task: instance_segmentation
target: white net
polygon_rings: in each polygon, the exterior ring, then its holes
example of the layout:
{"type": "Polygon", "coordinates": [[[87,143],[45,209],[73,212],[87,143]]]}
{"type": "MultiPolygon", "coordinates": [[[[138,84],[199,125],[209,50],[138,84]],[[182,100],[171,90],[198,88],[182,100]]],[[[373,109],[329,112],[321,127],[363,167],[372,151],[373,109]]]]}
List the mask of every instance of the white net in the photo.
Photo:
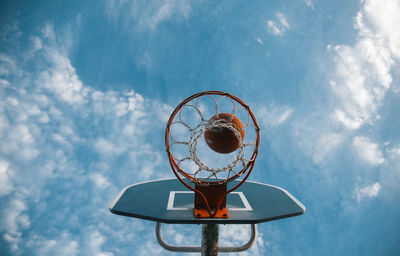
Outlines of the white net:
{"type": "Polygon", "coordinates": [[[257,138],[257,131],[258,127],[250,116],[249,109],[237,102],[228,95],[204,95],[187,102],[181,106],[178,112],[170,122],[168,127],[169,129],[168,149],[174,161],[179,172],[196,184],[205,185],[211,182],[221,184],[241,176],[246,171],[250,161],[254,162],[257,138]],[[228,129],[233,133],[238,141],[238,146],[236,150],[228,154],[222,154],[211,151],[202,138],[207,130],[217,131],[223,129],[228,129]],[[237,127],[232,120],[234,116],[238,117],[243,122],[243,128],[237,127]],[[229,113],[231,118],[227,119],[211,118],[222,113],[229,113]],[[242,138],[241,129],[244,129],[246,135],[242,138]]]}

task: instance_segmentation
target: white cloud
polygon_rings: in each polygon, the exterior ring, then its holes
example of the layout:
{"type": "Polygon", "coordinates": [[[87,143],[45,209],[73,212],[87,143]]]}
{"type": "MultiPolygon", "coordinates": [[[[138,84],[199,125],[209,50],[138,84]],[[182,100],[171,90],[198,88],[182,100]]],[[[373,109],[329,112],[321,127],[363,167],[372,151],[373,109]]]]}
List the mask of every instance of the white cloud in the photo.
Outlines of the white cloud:
{"type": "Polygon", "coordinates": [[[146,49],[143,54],[141,58],[139,59],[138,64],[139,67],[143,67],[147,69],[147,70],[151,70],[152,66],[153,66],[153,62],[151,58],[150,54],[146,49]]]}
{"type": "Polygon", "coordinates": [[[93,108],[95,112],[99,115],[112,114],[117,116],[118,118],[129,114],[131,118],[137,120],[145,115],[144,103],[144,99],[141,95],[136,93],[132,91],[121,95],[119,92],[109,91],[105,93],[98,91],[93,91],[91,94],[91,98],[93,101],[93,108]]]}
{"type": "Polygon", "coordinates": [[[46,23],[44,27],[42,29],[42,34],[44,38],[53,39],[55,39],[54,27],[53,24],[49,23],[46,23]]]}
{"type": "MultiPolygon", "coordinates": [[[[8,127],[9,127],[9,123],[8,119],[4,114],[0,112],[0,138],[4,137],[5,135],[5,133],[8,127]]],[[[4,103],[0,103],[0,108],[1,106],[4,103]]]]}
{"type": "Polygon", "coordinates": [[[344,137],[340,134],[336,133],[330,133],[326,134],[323,134],[318,138],[316,142],[315,147],[313,150],[313,159],[314,163],[321,163],[327,158],[334,153],[334,152],[338,145],[342,142],[343,138],[344,137]]]}
{"type": "Polygon", "coordinates": [[[20,243],[22,243],[22,237],[21,239],[22,234],[21,229],[27,229],[30,225],[30,221],[28,216],[23,213],[27,208],[24,202],[18,199],[14,199],[10,201],[7,207],[7,211],[3,211],[0,222],[1,223],[0,228],[4,233],[3,238],[6,241],[11,244],[11,248],[14,252],[18,253],[20,248],[20,243]]]}
{"type": "Polygon", "coordinates": [[[133,1],[129,2],[125,1],[118,1],[110,0],[107,4],[106,14],[111,21],[118,22],[121,18],[123,16],[129,20],[133,20],[138,28],[143,29],[148,29],[155,30],[159,24],[167,20],[178,20],[181,18],[188,18],[192,9],[192,5],[194,1],[172,0],[166,0],[158,1],[150,5],[140,1],[133,1]],[[124,11],[130,11],[127,13],[124,11]]]}
{"type": "Polygon", "coordinates": [[[400,13],[400,3],[393,1],[385,1],[385,4],[380,1],[370,0],[363,3],[362,10],[357,14],[356,21],[356,27],[359,31],[359,38],[354,46],[338,45],[333,48],[336,53],[335,64],[335,77],[331,82],[331,87],[338,99],[338,106],[334,111],[334,119],[343,124],[347,129],[352,130],[358,129],[365,124],[373,124],[379,117],[377,111],[386,93],[389,89],[392,82],[391,69],[394,64],[394,57],[400,58],[400,31],[396,28],[400,26],[400,18],[396,15],[391,15],[391,13],[400,13]]]}
{"type": "Polygon", "coordinates": [[[35,51],[39,50],[43,48],[43,44],[41,39],[40,38],[35,36],[36,37],[32,37],[31,39],[33,43],[33,51],[35,51]]]}
{"type": "Polygon", "coordinates": [[[119,154],[123,152],[124,148],[121,147],[114,144],[110,141],[109,141],[104,138],[100,138],[95,142],[94,146],[97,151],[103,154],[119,154]]]}
{"type": "Polygon", "coordinates": [[[395,159],[398,158],[400,159],[400,146],[395,147],[397,146],[394,147],[389,150],[389,154],[391,158],[395,159]]]}
{"type": "MultiPolygon", "coordinates": [[[[2,79],[0,79],[0,87],[4,87],[2,88],[9,87],[10,86],[10,82],[9,84],[8,80],[2,79]]],[[[1,70],[1,66],[0,69],[1,70]]],[[[0,72],[1,74],[1,71],[0,72]]]]}
{"type": "Polygon", "coordinates": [[[366,137],[356,136],[353,140],[353,146],[360,158],[366,162],[372,165],[376,165],[384,163],[385,160],[382,155],[382,151],[380,150],[378,145],[370,141],[370,139],[366,137]]]}
{"type": "Polygon", "coordinates": [[[18,126],[17,126],[11,136],[15,139],[19,138],[21,143],[26,144],[32,144],[34,141],[30,129],[27,125],[20,125],[18,126]]]}
{"type": "Polygon", "coordinates": [[[286,30],[290,28],[290,26],[288,22],[287,21],[286,16],[282,13],[277,12],[276,15],[277,21],[268,20],[267,24],[270,31],[271,32],[275,35],[283,35],[286,31],[286,30]]]}
{"type": "MultiPolygon", "coordinates": [[[[398,58],[400,58],[400,30],[398,29],[400,22],[400,17],[398,14],[400,10],[400,2],[396,0],[378,1],[380,0],[368,0],[364,2],[364,14],[375,30],[378,34],[377,35],[378,37],[382,37],[390,48],[392,53],[398,58]]],[[[373,34],[374,31],[364,27],[363,24],[360,24],[363,33],[367,34],[372,32],[373,34]]]]}
{"type": "Polygon", "coordinates": [[[88,93],[88,88],[84,88],[82,83],[76,74],[75,70],[72,66],[69,59],[65,56],[55,51],[49,50],[49,59],[53,65],[51,69],[42,72],[39,79],[39,83],[42,83],[44,87],[54,93],[57,97],[66,102],[72,104],[80,104],[84,102],[88,93]]]}
{"type": "Polygon", "coordinates": [[[34,127],[30,127],[25,124],[21,124],[11,128],[10,126],[5,132],[8,136],[3,140],[5,147],[1,147],[0,152],[1,152],[7,155],[14,155],[21,159],[28,160],[33,159],[39,155],[39,151],[37,149],[35,145],[35,140],[33,134],[35,131],[34,127]]]}
{"type": "Polygon", "coordinates": [[[276,25],[275,22],[269,20],[267,23],[269,28],[270,28],[271,32],[275,35],[279,35],[283,33],[276,25]]]}
{"type": "Polygon", "coordinates": [[[10,173],[12,172],[9,167],[9,163],[5,161],[1,160],[0,161],[0,197],[1,197],[8,194],[13,191],[14,188],[13,185],[10,180],[10,173]]]}
{"type": "Polygon", "coordinates": [[[261,107],[257,112],[257,116],[261,121],[264,126],[271,127],[275,127],[280,125],[286,122],[290,117],[293,111],[293,109],[289,107],[285,106],[284,107],[272,105],[268,106],[270,107],[264,107],[266,106],[261,107]]]}
{"type": "Polygon", "coordinates": [[[159,245],[153,242],[149,241],[144,241],[143,243],[142,241],[141,247],[138,251],[138,255],[162,255],[162,254],[164,251],[164,249],[159,245]]]}
{"type": "MultiPolygon", "coordinates": [[[[12,195],[13,201],[4,202],[6,207],[0,210],[0,231],[6,246],[12,248],[14,254],[25,254],[30,251],[40,255],[82,255],[93,249],[92,255],[113,255],[106,240],[117,237],[124,248],[132,248],[132,222],[123,218],[119,219],[108,212],[107,205],[124,185],[150,178],[155,179],[172,173],[157,171],[167,169],[168,162],[162,161],[164,154],[164,146],[156,147],[146,141],[163,133],[165,122],[172,108],[152,99],[145,98],[136,92],[100,91],[86,85],[80,80],[62,46],[58,47],[56,41],[64,41],[56,36],[51,25],[47,24],[43,30],[44,35],[32,40],[26,40],[33,45],[28,48],[30,61],[37,66],[37,73],[26,69],[17,61],[27,57],[24,51],[18,52],[23,58],[1,55],[0,64],[4,66],[12,83],[20,89],[0,88],[0,92],[4,97],[0,104],[0,144],[5,146],[0,147],[0,164],[0,196],[12,195]],[[92,229],[84,219],[95,222],[99,230],[91,236],[92,229]],[[80,229],[80,233],[69,233],[74,228],[80,229]],[[41,51],[31,51],[39,47],[41,51]],[[15,65],[10,69],[9,63],[15,65]],[[55,208],[58,214],[53,214],[55,208]]],[[[135,228],[144,229],[138,224],[134,222],[135,228]]],[[[7,87],[11,87],[7,80],[7,87]]]]}
{"type": "Polygon", "coordinates": [[[280,23],[283,27],[287,29],[290,28],[289,24],[286,19],[285,15],[281,13],[277,13],[276,16],[278,19],[280,23]]]}
{"type": "Polygon", "coordinates": [[[306,5],[312,9],[313,11],[315,8],[315,7],[312,1],[313,0],[305,0],[306,5]]]}
{"type": "Polygon", "coordinates": [[[381,190],[381,184],[378,182],[377,182],[373,184],[372,185],[361,188],[356,188],[354,192],[354,196],[356,197],[357,201],[358,202],[359,202],[363,199],[369,197],[377,197],[379,194],[381,190]]]}
{"type": "Polygon", "coordinates": [[[63,230],[58,234],[54,237],[48,238],[35,234],[30,237],[30,241],[27,241],[27,247],[29,248],[38,255],[52,255],[69,256],[80,255],[79,250],[79,243],[73,239],[68,231],[63,230]]]}
{"type": "MultiPolygon", "coordinates": [[[[329,88],[333,94],[324,95],[324,102],[319,101],[314,107],[315,111],[309,113],[309,117],[304,120],[295,120],[294,124],[296,139],[305,153],[311,157],[315,163],[321,163],[342,143],[350,142],[351,146],[362,160],[371,165],[380,165],[386,161],[378,144],[371,142],[368,138],[360,136],[353,138],[355,131],[367,125],[374,125],[381,117],[379,111],[387,92],[393,85],[392,75],[395,64],[396,53],[390,45],[397,40],[398,31],[393,24],[397,23],[399,18],[389,15],[393,11],[387,11],[386,7],[380,7],[375,9],[368,7],[376,4],[380,5],[380,1],[366,1],[356,16],[355,20],[358,36],[353,45],[328,45],[327,50],[333,58],[333,71],[327,70],[329,82],[329,88]],[[387,24],[392,24],[391,26],[382,25],[381,19],[386,20],[387,24]],[[389,26],[393,33],[389,33],[389,26]]],[[[381,4],[396,9],[399,4],[393,4],[393,0],[389,3],[381,4]]]]}
{"type": "Polygon", "coordinates": [[[106,240],[102,234],[97,230],[95,230],[90,236],[89,241],[89,245],[90,251],[87,253],[90,253],[90,255],[105,256],[111,256],[114,254],[110,252],[103,252],[101,249],[102,246],[106,240]]]}
{"type": "Polygon", "coordinates": [[[351,130],[355,130],[359,128],[363,124],[363,120],[359,117],[352,118],[349,116],[343,111],[339,109],[336,109],[333,115],[333,118],[338,121],[342,123],[347,128],[351,130]]]}
{"type": "MultiPolygon", "coordinates": [[[[220,246],[229,246],[227,247],[236,246],[234,247],[243,245],[249,241],[250,236],[251,232],[250,225],[220,225],[220,229],[219,236],[220,234],[219,243],[220,246]]],[[[266,255],[266,244],[261,233],[258,233],[255,242],[249,250],[240,253],[240,255],[266,255]]]]}
{"type": "Polygon", "coordinates": [[[3,53],[0,53],[0,75],[3,76],[8,76],[11,74],[16,74],[17,68],[14,60],[9,56],[3,53]]]}
{"type": "Polygon", "coordinates": [[[110,182],[108,181],[106,177],[99,173],[95,173],[90,175],[89,176],[98,188],[105,188],[109,186],[110,186],[110,182]]]}

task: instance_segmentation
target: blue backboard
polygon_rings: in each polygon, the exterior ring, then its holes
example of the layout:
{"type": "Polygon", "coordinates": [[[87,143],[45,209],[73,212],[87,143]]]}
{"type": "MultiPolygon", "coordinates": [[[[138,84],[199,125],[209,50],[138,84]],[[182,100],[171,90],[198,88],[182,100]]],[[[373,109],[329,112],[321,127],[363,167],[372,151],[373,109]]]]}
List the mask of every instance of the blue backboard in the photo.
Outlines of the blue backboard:
{"type": "MultiPolygon", "coordinates": [[[[146,182],[127,186],[117,196],[110,206],[110,211],[115,214],[149,220],[158,222],[174,224],[206,224],[210,223],[225,224],[252,224],[271,221],[284,218],[300,215],[305,212],[305,207],[294,197],[290,193],[283,189],[275,186],[248,181],[244,182],[237,190],[228,194],[226,202],[229,214],[229,218],[225,219],[221,218],[195,218],[193,214],[194,200],[194,192],[188,189],[178,180],[174,178],[146,182]]],[[[241,181],[235,180],[228,184],[228,189],[236,185],[241,181]]]]}

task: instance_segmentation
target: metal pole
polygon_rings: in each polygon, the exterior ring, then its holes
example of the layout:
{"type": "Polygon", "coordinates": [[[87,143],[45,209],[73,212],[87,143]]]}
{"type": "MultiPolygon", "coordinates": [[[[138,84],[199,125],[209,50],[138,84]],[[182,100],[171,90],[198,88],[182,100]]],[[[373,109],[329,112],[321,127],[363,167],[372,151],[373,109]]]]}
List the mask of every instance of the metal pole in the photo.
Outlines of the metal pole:
{"type": "Polygon", "coordinates": [[[218,254],[218,243],[219,229],[218,224],[203,224],[202,227],[202,246],[201,255],[204,256],[217,256],[218,254]]]}

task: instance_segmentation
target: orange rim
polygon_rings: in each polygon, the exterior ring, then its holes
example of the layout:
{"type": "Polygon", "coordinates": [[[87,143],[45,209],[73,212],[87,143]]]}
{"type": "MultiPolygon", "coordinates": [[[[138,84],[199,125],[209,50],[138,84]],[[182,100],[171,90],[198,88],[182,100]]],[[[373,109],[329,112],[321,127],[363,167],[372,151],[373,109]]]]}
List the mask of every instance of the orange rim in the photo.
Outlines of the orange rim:
{"type": "Polygon", "coordinates": [[[165,136],[165,142],[166,150],[171,167],[175,175],[178,179],[181,182],[188,188],[193,191],[200,194],[206,204],[208,213],[213,217],[216,213],[222,202],[224,197],[229,193],[237,189],[239,186],[243,184],[250,174],[254,166],[255,161],[258,154],[258,150],[260,142],[259,126],[255,116],[248,105],[244,103],[241,99],[231,94],[225,92],[219,91],[203,91],[195,94],[182,101],[175,109],[172,113],[169,119],[166,127],[165,136]],[[228,190],[220,196],[219,202],[218,206],[213,213],[210,208],[207,200],[203,193],[194,188],[185,182],[181,177],[179,173],[187,179],[194,183],[208,185],[212,185],[219,182],[213,181],[208,181],[200,180],[190,175],[180,168],[180,166],[176,162],[170,150],[170,129],[171,125],[175,118],[177,114],[185,104],[197,98],[201,97],[207,95],[216,95],[225,96],[232,99],[238,103],[247,111],[251,118],[256,132],[256,137],[254,149],[253,153],[250,159],[246,165],[235,175],[225,180],[226,184],[227,183],[241,177],[245,172],[246,174],[239,184],[228,190]]]}

